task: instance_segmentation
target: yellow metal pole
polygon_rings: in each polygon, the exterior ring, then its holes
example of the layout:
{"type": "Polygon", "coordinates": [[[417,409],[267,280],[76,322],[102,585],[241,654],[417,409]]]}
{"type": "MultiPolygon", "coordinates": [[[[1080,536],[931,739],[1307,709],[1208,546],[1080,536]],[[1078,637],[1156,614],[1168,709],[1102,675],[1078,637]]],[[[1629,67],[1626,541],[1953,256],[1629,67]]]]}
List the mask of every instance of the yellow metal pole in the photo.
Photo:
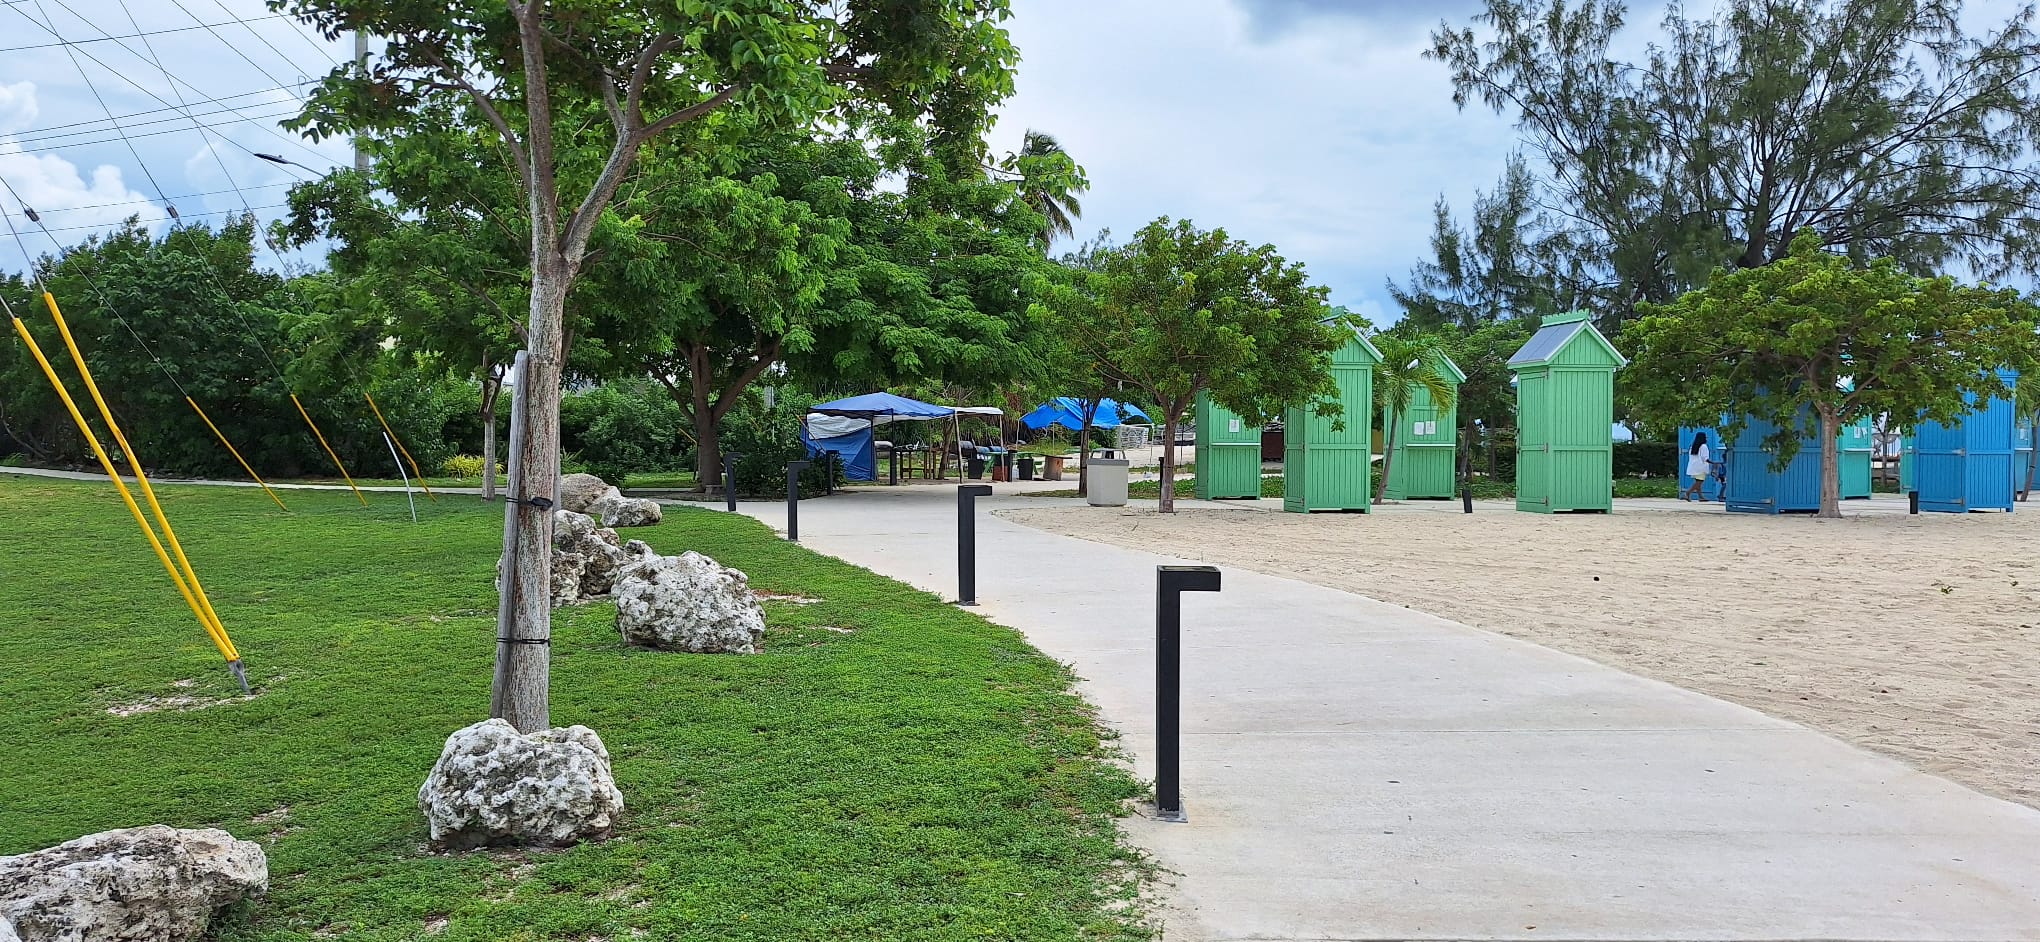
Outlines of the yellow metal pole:
{"type": "Polygon", "coordinates": [[[436,496],[425,482],[424,477],[417,464],[394,431],[390,427],[380,410],[371,393],[364,392],[364,396],[385,432],[411,468],[413,473],[430,499],[436,501],[436,496]]]}
{"type": "MultiPolygon", "coordinates": [[[[135,477],[153,514],[163,529],[163,536],[188,577],[193,591],[213,626],[227,642],[228,651],[233,651],[233,646],[202,585],[156,496],[139,459],[107,405],[70,331],[52,294],[46,290],[43,296],[69,352],[92,399],[135,477]]],[[[239,661],[237,651],[231,659],[239,661]]]]}
{"type": "Polygon", "coordinates": [[[309,415],[296,394],[289,395],[301,415],[314,432],[316,438],[339,470],[350,488],[363,506],[368,506],[365,498],[360,490],[355,484],[337,455],[330,447],[319,428],[309,415]]]}
{"type": "Polygon", "coordinates": [[[14,331],[23,339],[70,414],[104,471],[112,482],[163,566],[208,635],[230,663],[238,662],[238,656],[227,639],[218,632],[192,594],[182,574],[169,557],[156,533],[136,502],[50,362],[20,318],[13,318],[14,331]]]}
{"type": "Polygon", "coordinates": [[[187,402],[243,468],[281,509],[289,510],[276,494],[251,467],[232,444],[216,426],[200,406],[191,397],[186,396],[187,402]]]}

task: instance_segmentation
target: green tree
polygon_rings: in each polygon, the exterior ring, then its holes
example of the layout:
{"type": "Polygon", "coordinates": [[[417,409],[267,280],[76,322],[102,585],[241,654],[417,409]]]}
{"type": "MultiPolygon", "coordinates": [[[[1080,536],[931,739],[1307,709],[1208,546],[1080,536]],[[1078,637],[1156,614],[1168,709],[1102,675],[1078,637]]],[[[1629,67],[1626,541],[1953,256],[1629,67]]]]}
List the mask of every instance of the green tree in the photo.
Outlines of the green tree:
{"type": "Polygon", "coordinates": [[[1780,466],[1790,461],[1808,430],[1821,441],[1821,517],[1840,517],[1837,442],[1841,428],[1862,418],[1885,415],[1953,422],[1968,410],[1965,395],[2010,397],[1996,369],[2031,371],[2035,364],[2035,333],[2040,311],[2014,290],[1960,285],[1948,277],[1920,278],[1886,258],[1859,269],[1847,258],[1821,250],[1822,238],[1809,231],[1794,238],[1788,257],[1760,268],[1718,272],[1707,286],[1666,305],[1648,305],[1620,336],[1632,356],[1628,392],[1638,412],[1664,426],[1710,424],[1725,414],[1733,417],[1723,433],[1734,438],[1754,415],[1780,428],[1768,442],[1780,466]]]}
{"type": "Polygon", "coordinates": [[[1201,391],[1220,405],[1254,422],[1268,422],[1289,406],[1314,402],[1321,416],[1339,413],[1329,357],[1352,327],[1329,320],[1324,287],[1309,285],[1303,265],[1285,260],[1270,246],[1251,247],[1220,230],[1200,230],[1190,222],[1159,219],[1140,229],[1128,243],[1099,250],[1095,271],[1082,273],[1082,287],[1059,291],[1042,308],[1053,325],[1106,381],[1139,390],[1162,413],[1161,511],[1174,511],[1175,431],[1201,391]]]}
{"type": "MultiPolygon", "coordinates": [[[[565,358],[565,307],[606,210],[646,147],[671,131],[706,149],[759,127],[802,126],[825,114],[848,122],[877,112],[934,126],[935,150],[960,166],[978,166],[992,105],[1010,95],[1017,54],[999,23],[1008,13],[1005,0],[861,0],[825,5],[787,0],[674,0],[596,4],[514,0],[506,6],[480,0],[434,4],[341,0],[270,0],[330,37],[352,29],[385,38],[384,54],[367,67],[341,65],[321,83],[294,124],[316,135],[421,128],[432,103],[465,97],[498,135],[524,196],[529,235],[530,300],[524,340],[531,353],[514,400],[526,433],[516,460],[530,485],[512,496],[517,539],[507,554],[501,602],[511,642],[544,642],[550,634],[551,515],[527,501],[550,493],[559,472],[559,401],[565,358]]],[[[526,733],[549,725],[549,654],[545,643],[503,643],[491,711],[526,733]]]]}
{"type": "Polygon", "coordinates": [[[1434,224],[1430,242],[1432,260],[1416,263],[1403,286],[1390,282],[1386,289],[1404,311],[1403,323],[1421,331],[1451,327],[1467,332],[1500,320],[1523,317],[1533,322],[1543,313],[1579,309],[1580,299],[1573,289],[1580,279],[1567,267],[1578,264],[1567,234],[1552,231],[1550,214],[1538,207],[1537,183],[1519,153],[1509,157],[1504,175],[1493,193],[1477,193],[1472,209],[1470,230],[1459,226],[1442,195],[1434,206],[1434,224]]]}
{"type": "Polygon", "coordinates": [[[1544,159],[1550,234],[1564,236],[1577,264],[1563,267],[1606,324],[1632,316],[1637,301],[1667,301],[1702,283],[1714,268],[1755,268],[1784,257],[1795,232],[1813,228],[1825,244],[1859,262],[1890,256],[1906,271],[1924,275],[1961,262],[1992,278],[2040,266],[2040,220],[2029,210],[2040,198],[2040,74],[2033,71],[2035,10],[2024,6],[1984,35],[1963,33],[1960,0],[1728,0],[1700,18],[1674,3],[1640,62],[1614,53],[1627,10],[1610,0],[1489,0],[1478,29],[1441,27],[1426,55],[1449,66],[1457,104],[1480,103],[1512,116],[1544,159]]]}
{"type": "Polygon", "coordinates": [[[1452,408],[1456,400],[1457,389],[1446,375],[1445,352],[1438,338],[1427,334],[1405,336],[1378,334],[1372,341],[1383,357],[1373,368],[1373,396],[1384,427],[1383,456],[1375,498],[1377,503],[1385,499],[1399,429],[1404,423],[1397,418],[1409,416],[1412,402],[1421,388],[1441,410],[1452,408]]]}
{"type": "Polygon", "coordinates": [[[1089,183],[1082,167],[1076,164],[1057,139],[1048,132],[1029,129],[1024,132],[1021,150],[1005,155],[997,169],[1002,176],[1016,184],[1020,199],[1043,218],[1038,237],[1043,248],[1048,249],[1058,237],[1068,238],[1074,235],[1074,222],[1083,215],[1079,196],[1088,190],[1089,183]]]}

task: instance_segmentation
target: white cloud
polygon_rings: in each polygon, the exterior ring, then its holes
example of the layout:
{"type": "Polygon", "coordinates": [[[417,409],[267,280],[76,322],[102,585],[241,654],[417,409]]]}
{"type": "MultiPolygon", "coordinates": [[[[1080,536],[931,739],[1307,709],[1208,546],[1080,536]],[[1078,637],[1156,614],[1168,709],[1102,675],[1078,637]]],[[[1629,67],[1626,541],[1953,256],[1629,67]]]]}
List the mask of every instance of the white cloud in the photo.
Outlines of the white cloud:
{"type": "Polygon", "coordinates": [[[1387,300],[1382,280],[1401,277],[1426,252],[1433,202],[1441,192],[1460,208],[1497,177],[1515,137],[1506,120],[1481,110],[1456,111],[1443,65],[1422,59],[1426,26],[1414,18],[1307,16],[1307,28],[1269,30],[1230,0],[1127,0],[1106,4],[1076,0],[1038,0],[1021,6],[1010,26],[1023,55],[1016,98],[1003,110],[994,149],[1012,149],[1027,126],[1052,131],[1087,170],[1094,188],[1084,199],[1083,237],[1105,226],[1121,237],[1158,216],[1187,217],[1255,244],[1271,243],[1331,289],[1332,301],[1360,311],[1378,311],[1387,300]]]}
{"type": "MultiPolygon", "coordinates": [[[[129,216],[139,214],[146,224],[159,224],[166,216],[143,194],[128,186],[119,167],[104,163],[87,171],[53,152],[29,153],[12,135],[0,134],[0,176],[8,186],[0,191],[0,212],[7,213],[30,254],[39,255],[56,249],[51,237],[69,246],[91,230],[115,226],[129,216]],[[15,197],[41,216],[40,226],[27,222],[15,197]],[[46,237],[41,227],[51,230],[46,237]]],[[[31,121],[39,110],[36,86],[26,81],[0,87],[0,128],[14,131],[27,122],[8,121],[10,117],[26,116],[31,121]]],[[[23,246],[9,237],[0,254],[6,268],[19,270],[23,246]]]]}
{"type": "Polygon", "coordinates": [[[23,81],[11,84],[0,85],[0,134],[31,127],[39,112],[36,96],[36,87],[33,82],[23,81]]]}

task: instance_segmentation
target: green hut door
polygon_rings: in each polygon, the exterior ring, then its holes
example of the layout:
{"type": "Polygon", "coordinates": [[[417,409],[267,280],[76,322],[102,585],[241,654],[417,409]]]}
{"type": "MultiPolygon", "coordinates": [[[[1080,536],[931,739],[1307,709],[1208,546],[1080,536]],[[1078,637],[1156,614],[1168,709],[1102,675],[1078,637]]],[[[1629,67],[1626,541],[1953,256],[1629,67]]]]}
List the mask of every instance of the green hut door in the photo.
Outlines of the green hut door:
{"type": "Polygon", "coordinates": [[[1261,495],[1261,448],[1262,430],[1209,400],[1208,395],[1200,393],[1195,402],[1196,440],[1196,471],[1194,492],[1197,499],[1258,499],[1261,495]]]}
{"type": "Polygon", "coordinates": [[[1518,404],[1517,473],[1518,509],[1545,512],[1550,509],[1553,455],[1551,450],[1552,412],[1548,405],[1549,372],[1539,371],[1520,374],[1517,391],[1518,404]]]}
{"type": "Polygon", "coordinates": [[[1337,417],[1318,417],[1310,407],[1289,408],[1285,414],[1285,511],[1366,510],[1371,508],[1372,391],[1373,363],[1379,360],[1372,347],[1357,337],[1333,357],[1332,371],[1344,413],[1337,417]]]}

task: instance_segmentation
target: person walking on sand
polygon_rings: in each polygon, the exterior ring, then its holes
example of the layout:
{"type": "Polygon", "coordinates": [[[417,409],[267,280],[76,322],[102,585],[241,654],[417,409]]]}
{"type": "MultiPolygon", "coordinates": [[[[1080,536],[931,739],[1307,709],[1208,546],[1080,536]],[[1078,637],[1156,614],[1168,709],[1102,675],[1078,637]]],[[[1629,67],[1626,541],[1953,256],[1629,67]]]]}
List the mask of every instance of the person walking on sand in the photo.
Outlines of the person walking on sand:
{"type": "Polygon", "coordinates": [[[1689,455],[1685,471],[1692,483],[1681,495],[1682,500],[1703,500],[1701,491],[1704,483],[1711,474],[1710,457],[1707,433],[1699,432],[1695,436],[1689,455]]]}

